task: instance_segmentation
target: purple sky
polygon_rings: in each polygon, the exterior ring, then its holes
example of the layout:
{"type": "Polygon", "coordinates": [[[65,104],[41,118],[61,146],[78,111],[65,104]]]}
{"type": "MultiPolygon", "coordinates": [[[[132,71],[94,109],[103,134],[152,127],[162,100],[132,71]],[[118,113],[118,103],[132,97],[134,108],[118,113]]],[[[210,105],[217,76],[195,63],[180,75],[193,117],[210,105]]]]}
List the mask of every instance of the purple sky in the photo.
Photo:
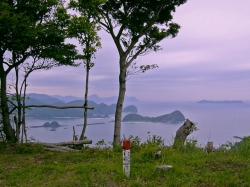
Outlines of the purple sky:
{"type": "MultiPolygon", "coordinates": [[[[250,1],[244,0],[189,0],[187,3],[178,8],[174,16],[174,21],[181,25],[180,33],[175,39],[166,39],[160,43],[163,49],[156,53],[152,52],[137,59],[137,64],[158,64],[159,68],[132,77],[127,83],[127,90],[126,95],[136,97],[140,100],[162,101],[191,100],[199,100],[203,99],[214,100],[250,100],[250,10],[250,1]]],[[[52,95],[70,95],[83,97],[85,89],[85,70],[83,66],[78,68],[66,67],[57,68],[47,71],[36,72],[28,79],[28,92],[44,93],[52,95]]],[[[102,49],[98,51],[95,61],[95,67],[91,69],[90,76],[89,94],[96,94],[102,97],[114,96],[118,94],[118,54],[114,44],[111,38],[108,34],[101,32],[102,44],[102,49]]]]}

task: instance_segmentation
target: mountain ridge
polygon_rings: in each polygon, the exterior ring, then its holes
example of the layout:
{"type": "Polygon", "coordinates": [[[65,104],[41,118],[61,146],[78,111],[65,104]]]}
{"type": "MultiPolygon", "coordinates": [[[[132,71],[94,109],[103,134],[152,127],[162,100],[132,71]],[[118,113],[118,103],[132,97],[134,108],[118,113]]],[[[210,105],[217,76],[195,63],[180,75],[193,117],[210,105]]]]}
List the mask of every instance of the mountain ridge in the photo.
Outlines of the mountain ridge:
{"type": "MultiPolygon", "coordinates": [[[[72,108],[66,109],[44,108],[32,108],[32,110],[26,110],[27,117],[42,118],[67,117],[83,117],[83,109],[72,108]]],[[[84,100],[79,99],[74,101],[66,102],[66,103],[56,98],[53,98],[45,94],[28,94],[27,98],[26,99],[26,105],[44,105],[65,106],[83,106],[84,102],[84,100]]],[[[98,104],[93,101],[89,101],[88,106],[94,107],[94,110],[88,110],[88,116],[89,118],[102,117],[107,117],[107,115],[112,115],[115,113],[116,109],[116,104],[110,104],[110,105],[102,103],[98,104]]],[[[123,109],[127,113],[136,113],[137,111],[137,107],[133,105],[128,105],[123,109]]]]}
{"type": "MultiPolygon", "coordinates": [[[[59,100],[65,102],[65,103],[76,100],[84,100],[84,97],[78,97],[70,95],[65,96],[55,95],[42,94],[34,93],[30,93],[26,95],[28,96],[36,99],[43,100],[49,100],[49,101],[54,99],[55,102],[59,100]]],[[[96,94],[91,94],[93,95],[89,95],[88,98],[89,101],[93,101],[98,104],[102,103],[109,104],[113,104],[117,102],[117,96],[105,97],[100,97],[96,94]]],[[[140,102],[136,97],[132,96],[125,96],[125,103],[135,103],[140,102]]]]}

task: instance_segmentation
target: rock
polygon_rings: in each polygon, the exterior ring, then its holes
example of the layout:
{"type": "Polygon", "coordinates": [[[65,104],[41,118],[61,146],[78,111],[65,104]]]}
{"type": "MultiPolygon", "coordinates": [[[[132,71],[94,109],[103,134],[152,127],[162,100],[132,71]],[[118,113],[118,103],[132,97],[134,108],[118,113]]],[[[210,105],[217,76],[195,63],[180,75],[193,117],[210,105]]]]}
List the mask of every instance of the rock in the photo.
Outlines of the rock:
{"type": "Polygon", "coordinates": [[[161,166],[157,166],[156,169],[161,170],[167,170],[173,168],[173,166],[169,165],[159,165],[161,166]]]}

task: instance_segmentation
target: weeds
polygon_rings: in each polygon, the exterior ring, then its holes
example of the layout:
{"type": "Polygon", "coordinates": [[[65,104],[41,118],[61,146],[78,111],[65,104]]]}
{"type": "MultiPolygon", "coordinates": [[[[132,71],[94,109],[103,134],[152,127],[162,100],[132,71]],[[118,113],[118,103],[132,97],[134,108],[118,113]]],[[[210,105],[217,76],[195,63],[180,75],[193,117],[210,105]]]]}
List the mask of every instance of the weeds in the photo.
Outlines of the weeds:
{"type": "Polygon", "coordinates": [[[191,139],[187,140],[184,147],[180,149],[174,149],[170,146],[164,146],[164,140],[160,137],[156,136],[152,136],[148,132],[148,139],[143,143],[139,137],[128,136],[131,142],[131,174],[129,179],[122,173],[122,146],[111,148],[111,144],[107,143],[103,140],[97,142],[96,147],[88,147],[77,153],[70,152],[66,153],[51,152],[44,149],[41,145],[32,143],[28,144],[16,144],[0,143],[0,186],[30,186],[34,187],[39,186],[108,186],[150,186],[242,186],[250,186],[250,166],[249,162],[250,148],[250,139],[245,137],[240,144],[228,143],[217,150],[209,153],[204,152],[202,148],[198,146],[197,140],[191,139]],[[170,165],[174,167],[166,170],[159,170],[155,168],[160,165],[170,165]],[[154,154],[161,150],[161,156],[157,158],[154,154]]]}

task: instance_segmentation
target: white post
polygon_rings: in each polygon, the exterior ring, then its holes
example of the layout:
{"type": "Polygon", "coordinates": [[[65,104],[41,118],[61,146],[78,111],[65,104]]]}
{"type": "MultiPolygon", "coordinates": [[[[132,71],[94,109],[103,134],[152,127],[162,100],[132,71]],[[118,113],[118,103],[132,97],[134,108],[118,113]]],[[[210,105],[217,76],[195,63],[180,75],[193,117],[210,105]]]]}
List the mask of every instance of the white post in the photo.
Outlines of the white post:
{"type": "Polygon", "coordinates": [[[130,140],[123,140],[123,172],[128,178],[130,175],[130,140]]]}

